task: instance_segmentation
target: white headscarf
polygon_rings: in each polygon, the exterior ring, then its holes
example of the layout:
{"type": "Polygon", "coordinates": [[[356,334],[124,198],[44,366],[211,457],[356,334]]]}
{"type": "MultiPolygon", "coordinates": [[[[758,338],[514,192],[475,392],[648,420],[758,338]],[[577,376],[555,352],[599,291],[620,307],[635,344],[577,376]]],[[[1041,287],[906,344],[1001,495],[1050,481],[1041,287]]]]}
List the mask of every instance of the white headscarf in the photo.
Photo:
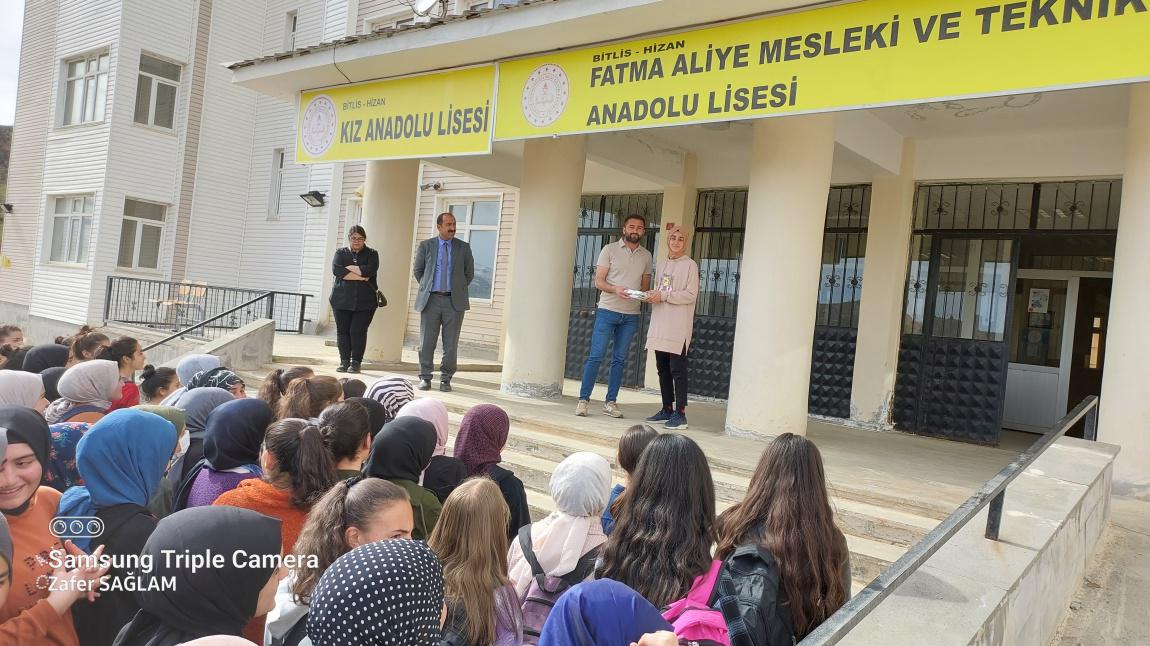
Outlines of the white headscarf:
{"type": "Polygon", "coordinates": [[[218,356],[207,354],[189,354],[180,359],[176,368],[176,372],[182,386],[172,392],[161,401],[160,405],[167,406],[176,406],[187,391],[187,385],[197,373],[220,367],[221,363],[218,356]]]}
{"type": "Polygon", "coordinates": [[[117,362],[96,359],[76,364],[64,372],[57,385],[57,390],[61,396],[45,410],[45,418],[49,424],[55,423],[63,414],[76,405],[83,404],[91,405],[105,410],[111,407],[111,401],[118,398],[123,390],[117,362]]]}
{"type": "Polygon", "coordinates": [[[34,408],[44,394],[45,390],[42,377],[38,374],[13,370],[0,370],[0,405],[11,405],[34,408]]]}
{"type": "Polygon", "coordinates": [[[574,570],[581,556],[607,540],[602,531],[600,516],[609,497],[612,480],[611,468],[605,457],[589,452],[578,452],[569,456],[557,466],[550,480],[550,493],[558,510],[532,526],[532,546],[540,565],[549,576],[563,576],[574,570]]]}

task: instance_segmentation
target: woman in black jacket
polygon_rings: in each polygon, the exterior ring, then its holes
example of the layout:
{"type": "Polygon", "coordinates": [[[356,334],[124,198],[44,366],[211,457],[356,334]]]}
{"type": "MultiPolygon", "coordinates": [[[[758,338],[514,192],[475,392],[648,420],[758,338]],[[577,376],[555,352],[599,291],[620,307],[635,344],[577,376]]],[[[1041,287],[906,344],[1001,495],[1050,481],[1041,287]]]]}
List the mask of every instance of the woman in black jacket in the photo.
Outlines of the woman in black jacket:
{"type": "Polygon", "coordinates": [[[377,306],[377,289],[376,276],[379,266],[379,258],[376,251],[366,246],[366,233],[362,226],[353,225],[348,232],[349,247],[340,248],[335,253],[332,264],[335,281],[330,299],[337,327],[337,338],[340,360],[339,372],[359,373],[366,345],[366,335],[377,306]]]}

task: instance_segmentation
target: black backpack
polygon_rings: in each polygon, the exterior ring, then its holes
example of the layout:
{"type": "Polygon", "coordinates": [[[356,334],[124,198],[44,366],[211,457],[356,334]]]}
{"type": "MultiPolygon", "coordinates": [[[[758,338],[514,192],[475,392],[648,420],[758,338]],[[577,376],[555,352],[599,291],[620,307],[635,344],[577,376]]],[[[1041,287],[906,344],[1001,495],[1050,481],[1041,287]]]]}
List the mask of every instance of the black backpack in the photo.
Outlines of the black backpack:
{"type": "Polygon", "coordinates": [[[727,621],[731,646],[794,646],[797,642],[786,592],[781,583],[779,567],[770,551],[758,545],[748,544],[738,548],[724,561],[711,606],[722,611],[727,621]]]}

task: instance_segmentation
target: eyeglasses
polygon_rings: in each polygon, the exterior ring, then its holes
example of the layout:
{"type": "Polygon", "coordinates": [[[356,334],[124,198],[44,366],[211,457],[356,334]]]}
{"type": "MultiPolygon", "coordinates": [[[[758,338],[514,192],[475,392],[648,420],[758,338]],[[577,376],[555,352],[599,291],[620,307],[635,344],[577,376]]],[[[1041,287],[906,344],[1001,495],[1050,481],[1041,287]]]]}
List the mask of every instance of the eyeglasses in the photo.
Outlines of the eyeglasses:
{"type": "Polygon", "coordinates": [[[367,239],[366,238],[357,236],[354,236],[349,238],[350,241],[355,242],[363,242],[367,239]]]}

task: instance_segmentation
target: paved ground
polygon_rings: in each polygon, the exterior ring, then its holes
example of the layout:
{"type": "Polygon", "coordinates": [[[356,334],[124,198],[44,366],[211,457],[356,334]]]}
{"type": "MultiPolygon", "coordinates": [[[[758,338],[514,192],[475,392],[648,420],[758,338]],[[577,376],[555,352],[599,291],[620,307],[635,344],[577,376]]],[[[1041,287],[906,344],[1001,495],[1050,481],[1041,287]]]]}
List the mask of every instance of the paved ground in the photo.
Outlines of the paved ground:
{"type": "Polygon", "coordinates": [[[1102,646],[1142,646],[1150,643],[1150,620],[1147,613],[1150,608],[1150,501],[1116,497],[1112,501],[1111,524],[1104,534],[1061,628],[1051,644],[1057,646],[1097,645],[1102,646]]]}

